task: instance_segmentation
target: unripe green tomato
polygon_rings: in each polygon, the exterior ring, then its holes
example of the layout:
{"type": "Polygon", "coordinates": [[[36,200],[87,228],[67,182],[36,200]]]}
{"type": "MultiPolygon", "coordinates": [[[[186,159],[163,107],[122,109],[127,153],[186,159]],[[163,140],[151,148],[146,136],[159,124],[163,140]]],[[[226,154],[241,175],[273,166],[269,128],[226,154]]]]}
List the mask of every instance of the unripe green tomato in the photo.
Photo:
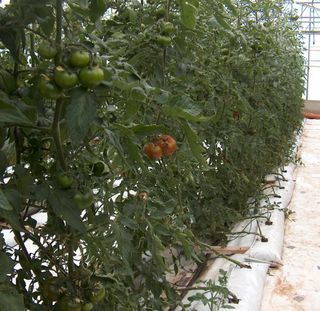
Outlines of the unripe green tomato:
{"type": "Polygon", "coordinates": [[[167,47],[167,46],[171,45],[172,41],[170,37],[165,36],[161,35],[160,35],[156,37],[156,41],[159,45],[163,47],[167,47]]]}
{"type": "Polygon", "coordinates": [[[95,286],[94,290],[90,293],[89,298],[89,299],[93,304],[97,304],[99,302],[104,299],[105,295],[105,290],[104,286],[100,283],[96,283],[95,286]]]}
{"type": "Polygon", "coordinates": [[[73,178],[70,177],[66,175],[59,175],[57,178],[58,185],[63,189],[67,189],[71,187],[74,181],[73,178]]]}
{"type": "Polygon", "coordinates": [[[57,85],[61,87],[62,88],[71,88],[75,86],[78,82],[78,77],[76,73],[66,71],[61,67],[60,66],[56,68],[54,75],[54,79],[57,85]]]}
{"type": "Polygon", "coordinates": [[[51,45],[47,42],[41,42],[38,48],[38,52],[41,57],[45,59],[52,59],[56,56],[57,52],[57,49],[53,46],[51,45]]]}
{"type": "Polygon", "coordinates": [[[74,201],[76,204],[80,209],[84,209],[90,207],[94,200],[92,193],[89,192],[85,194],[80,193],[76,193],[74,196],[74,201]]]}
{"type": "Polygon", "coordinates": [[[170,22],[168,22],[164,21],[161,25],[161,30],[163,34],[167,35],[173,33],[175,29],[174,25],[170,22]]]}
{"type": "Polygon", "coordinates": [[[94,306],[91,302],[86,302],[88,303],[85,303],[82,305],[82,309],[80,310],[85,311],[90,311],[92,310],[94,306]]]}
{"type": "Polygon", "coordinates": [[[86,51],[74,51],[70,56],[70,57],[69,61],[72,66],[80,68],[84,67],[88,65],[90,61],[90,54],[86,51]]]}
{"type": "Polygon", "coordinates": [[[53,83],[49,80],[43,79],[41,79],[38,86],[39,86],[39,90],[42,96],[43,96],[50,99],[57,99],[62,96],[63,93],[61,89],[60,89],[53,83]]]}
{"type": "Polygon", "coordinates": [[[93,88],[99,85],[104,79],[104,72],[101,68],[97,67],[88,67],[81,69],[81,70],[79,74],[79,79],[82,85],[88,88],[93,88]]]}
{"type": "Polygon", "coordinates": [[[61,300],[59,300],[56,306],[56,310],[61,311],[81,311],[82,307],[79,299],[74,299],[64,296],[66,297],[62,297],[61,300]]]}
{"type": "Polygon", "coordinates": [[[155,12],[156,16],[158,19],[163,18],[165,17],[166,13],[166,12],[165,8],[162,7],[160,8],[155,12]]]}

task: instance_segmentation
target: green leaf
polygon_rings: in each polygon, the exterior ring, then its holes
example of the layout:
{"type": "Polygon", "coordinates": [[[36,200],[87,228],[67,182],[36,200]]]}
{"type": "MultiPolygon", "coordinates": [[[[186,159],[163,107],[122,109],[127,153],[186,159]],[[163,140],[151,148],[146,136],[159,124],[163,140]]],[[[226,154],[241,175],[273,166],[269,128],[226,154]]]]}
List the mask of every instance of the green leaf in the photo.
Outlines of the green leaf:
{"type": "Polygon", "coordinates": [[[217,12],[216,11],[215,15],[210,18],[209,21],[210,24],[217,28],[221,28],[225,30],[231,30],[231,28],[229,24],[225,21],[225,17],[221,15],[217,12]]]}
{"type": "Polygon", "coordinates": [[[174,106],[164,105],[162,109],[163,113],[167,116],[172,117],[176,117],[195,122],[205,122],[209,121],[213,118],[199,115],[198,111],[194,111],[191,109],[183,109],[177,106],[174,106]]]}
{"type": "Polygon", "coordinates": [[[13,311],[11,310],[18,311],[24,311],[28,310],[24,307],[23,299],[23,296],[17,292],[14,286],[10,285],[6,283],[2,283],[1,285],[0,283],[0,310],[3,311],[13,311]]]}
{"type": "Polygon", "coordinates": [[[4,123],[22,125],[32,125],[32,123],[15,105],[9,100],[2,96],[0,98],[0,112],[1,110],[0,117],[0,123],[4,123]]]}
{"type": "Polygon", "coordinates": [[[91,0],[89,7],[91,15],[91,19],[94,21],[96,21],[99,17],[103,16],[103,15],[109,6],[109,4],[107,8],[107,4],[105,0],[91,0]]]}
{"type": "Polygon", "coordinates": [[[69,225],[75,229],[82,233],[86,233],[86,228],[82,221],[79,208],[76,206],[72,198],[67,195],[70,194],[66,191],[56,189],[49,192],[48,200],[51,207],[55,214],[59,217],[63,218],[67,223],[69,225]]]}
{"type": "Polygon", "coordinates": [[[193,155],[198,161],[198,162],[204,166],[208,166],[207,165],[206,161],[203,155],[204,149],[201,142],[195,129],[191,128],[187,122],[181,122],[181,126],[184,132],[189,146],[191,150],[193,155]]]}
{"type": "Polygon", "coordinates": [[[53,10],[51,6],[37,6],[39,7],[35,8],[36,18],[42,31],[48,36],[49,36],[52,34],[55,20],[53,10]]]}
{"type": "Polygon", "coordinates": [[[237,16],[238,12],[237,8],[232,2],[232,0],[223,0],[223,4],[227,7],[234,16],[237,16]]]}
{"type": "Polygon", "coordinates": [[[129,128],[134,132],[134,134],[141,136],[147,136],[157,134],[159,134],[165,131],[165,127],[161,125],[152,124],[150,125],[144,125],[140,124],[138,125],[134,125],[129,128]]]}
{"type": "Polygon", "coordinates": [[[19,59],[19,41],[21,33],[19,28],[13,27],[12,28],[12,25],[10,30],[8,26],[5,30],[0,32],[0,41],[2,41],[5,46],[9,49],[10,53],[14,59],[18,62],[20,62],[19,59]]]}
{"type": "Polygon", "coordinates": [[[5,195],[1,189],[0,190],[0,209],[2,209],[8,211],[12,211],[13,209],[12,205],[10,203],[5,195]]]}
{"type": "Polygon", "coordinates": [[[0,251],[0,267],[1,265],[0,274],[0,282],[4,282],[6,278],[6,275],[11,273],[13,266],[12,260],[11,259],[4,251],[0,251]]]}
{"type": "Polygon", "coordinates": [[[190,29],[194,29],[196,25],[197,13],[197,6],[195,5],[193,5],[198,3],[198,1],[194,1],[181,0],[181,14],[182,22],[184,26],[190,29]],[[193,3],[191,2],[194,2],[194,4],[193,3]]]}
{"type": "Polygon", "coordinates": [[[66,110],[66,119],[67,125],[69,129],[71,138],[76,144],[81,142],[85,136],[91,124],[94,120],[96,116],[96,107],[95,94],[83,88],[75,88],[71,94],[71,102],[68,106],[66,110]]]}
{"type": "Polygon", "coordinates": [[[23,232],[25,230],[21,227],[19,219],[19,215],[15,210],[9,211],[2,209],[0,209],[0,217],[4,219],[10,224],[13,229],[23,232]]]}
{"type": "MultiPolygon", "coordinates": [[[[123,141],[124,143],[124,145],[128,153],[130,159],[140,164],[141,165],[143,165],[142,153],[140,148],[133,142],[131,137],[124,137],[123,141]]],[[[135,166],[134,167],[135,169],[135,166]]]]}

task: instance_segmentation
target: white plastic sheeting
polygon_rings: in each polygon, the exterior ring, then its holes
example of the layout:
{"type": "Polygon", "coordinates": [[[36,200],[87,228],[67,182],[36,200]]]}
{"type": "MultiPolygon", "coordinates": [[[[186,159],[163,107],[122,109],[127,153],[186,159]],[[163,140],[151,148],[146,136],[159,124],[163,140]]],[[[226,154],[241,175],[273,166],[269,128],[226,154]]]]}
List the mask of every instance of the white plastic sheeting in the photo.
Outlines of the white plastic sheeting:
{"type": "MultiPolygon", "coordinates": [[[[200,281],[212,280],[218,285],[219,271],[221,269],[228,272],[228,289],[239,298],[239,303],[235,303],[231,304],[235,311],[260,311],[264,285],[269,266],[275,264],[281,264],[282,253],[284,234],[284,225],[285,213],[290,202],[295,184],[294,174],[295,164],[290,164],[277,174],[268,176],[268,180],[272,183],[272,188],[271,186],[265,190],[264,194],[268,196],[268,200],[264,199],[260,202],[261,210],[264,210],[269,222],[266,223],[266,219],[248,219],[237,224],[233,229],[234,234],[238,238],[232,238],[227,246],[232,247],[237,246],[250,248],[244,255],[235,255],[231,257],[244,264],[249,264],[251,269],[245,268],[241,268],[228,260],[220,258],[216,259],[207,269],[202,275],[200,281]],[[261,235],[268,240],[261,241],[261,235]]],[[[200,301],[193,302],[188,310],[209,311],[209,305],[205,305],[200,301]]],[[[183,301],[187,304],[187,299],[191,296],[202,291],[198,291],[192,290],[186,295],[183,301]]],[[[210,293],[202,292],[208,298],[210,298],[210,293]]],[[[177,308],[176,311],[181,310],[181,308],[177,308]]]]}
{"type": "Polygon", "coordinates": [[[295,189],[290,206],[290,214],[285,226],[285,235],[283,253],[283,261],[284,265],[279,269],[275,270],[271,270],[266,279],[261,311],[320,311],[320,239],[320,215],[319,211],[320,203],[320,193],[319,189],[320,181],[320,120],[307,120],[305,124],[302,139],[302,146],[300,150],[300,154],[303,165],[299,166],[296,171],[296,184],[295,189]]]}

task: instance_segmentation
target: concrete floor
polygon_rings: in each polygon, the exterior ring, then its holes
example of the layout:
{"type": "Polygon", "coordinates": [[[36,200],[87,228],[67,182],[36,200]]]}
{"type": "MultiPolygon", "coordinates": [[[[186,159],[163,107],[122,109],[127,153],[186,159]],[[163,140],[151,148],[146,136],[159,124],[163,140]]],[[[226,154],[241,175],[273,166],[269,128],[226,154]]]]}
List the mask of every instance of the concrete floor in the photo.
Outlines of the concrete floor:
{"type": "Polygon", "coordinates": [[[285,238],[283,252],[283,267],[276,270],[271,270],[266,280],[264,294],[261,311],[320,311],[320,120],[306,120],[302,137],[302,145],[300,149],[300,154],[303,165],[297,167],[295,173],[296,183],[292,199],[289,207],[290,212],[286,221],[285,230],[285,238]]]}

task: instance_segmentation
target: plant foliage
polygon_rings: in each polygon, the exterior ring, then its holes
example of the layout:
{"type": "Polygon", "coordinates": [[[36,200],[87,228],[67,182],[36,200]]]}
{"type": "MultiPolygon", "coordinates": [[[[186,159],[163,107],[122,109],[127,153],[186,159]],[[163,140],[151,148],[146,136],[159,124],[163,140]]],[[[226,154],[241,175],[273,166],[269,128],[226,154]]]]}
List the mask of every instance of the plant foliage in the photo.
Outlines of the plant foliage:
{"type": "Polygon", "coordinates": [[[259,195],[264,176],[288,161],[296,133],[300,126],[304,77],[301,39],[297,33],[297,24],[287,10],[285,1],[181,0],[64,0],[15,0],[0,10],[0,215],[2,222],[0,245],[0,310],[78,310],[91,303],[95,310],[160,310],[179,301],[178,292],[165,280],[168,267],[164,251],[170,247],[180,247],[186,257],[202,260],[194,252],[194,245],[199,241],[213,244],[226,241],[226,235],[234,223],[246,216],[250,208],[248,200],[259,195]],[[147,157],[142,150],[145,143],[156,142],[161,134],[171,135],[179,146],[170,156],[147,157]],[[54,80],[56,69],[80,76],[74,87],[67,75],[58,86],[54,80]],[[89,65],[84,58],[75,61],[70,56],[79,51],[90,53],[89,65]],[[11,242],[2,238],[10,231],[15,238],[11,242]],[[39,221],[39,213],[47,220],[39,221]]]}

